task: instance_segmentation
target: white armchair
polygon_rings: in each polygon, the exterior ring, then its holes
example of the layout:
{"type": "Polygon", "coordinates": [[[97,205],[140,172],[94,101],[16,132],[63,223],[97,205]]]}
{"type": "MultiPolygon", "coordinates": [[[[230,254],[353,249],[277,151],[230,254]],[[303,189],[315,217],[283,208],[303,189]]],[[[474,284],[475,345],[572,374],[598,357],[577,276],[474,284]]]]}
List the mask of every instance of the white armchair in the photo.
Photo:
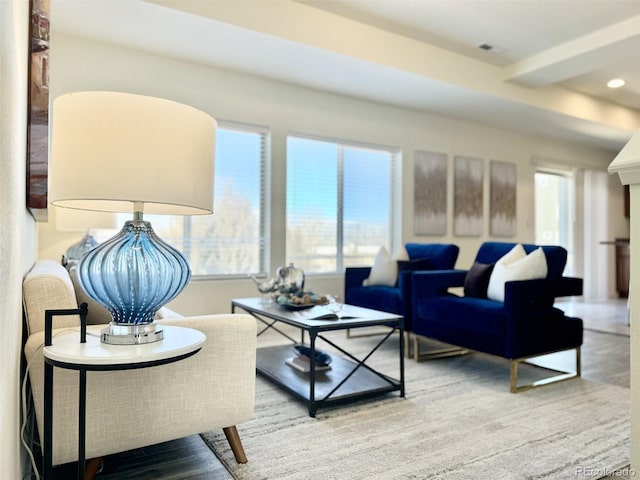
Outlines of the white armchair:
{"type": "MultiPolygon", "coordinates": [[[[255,392],[256,322],[250,315],[224,314],[192,317],[168,318],[158,320],[160,324],[185,326],[202,331],[207,337],[204,346],[196,355],[176,363],[137,370],[87,372],[86,457],[95,458],[217,429],[223,428],[237,461],[242,464],[247,461],[236,427],[253,415],[255,392]]],[[[23,298],[29,333],[24,349],[29,368],[28,372],[33,394],[37,422],[41,441],[43,437],[44,383],[44,363],[42,349],[44,341],[44,310],[77,308],[77,301],[72,282],[66,269],[51,259],[36,262],[23,281],[23,298]]],[[[78,374],[74,371],[54,368],[53,464],[57,465],[77,460],[78,396],[78,374]]],[[[54,317],[53,343],[57,332],[70,329],[79,329],[79,317],[54,317]]]]}

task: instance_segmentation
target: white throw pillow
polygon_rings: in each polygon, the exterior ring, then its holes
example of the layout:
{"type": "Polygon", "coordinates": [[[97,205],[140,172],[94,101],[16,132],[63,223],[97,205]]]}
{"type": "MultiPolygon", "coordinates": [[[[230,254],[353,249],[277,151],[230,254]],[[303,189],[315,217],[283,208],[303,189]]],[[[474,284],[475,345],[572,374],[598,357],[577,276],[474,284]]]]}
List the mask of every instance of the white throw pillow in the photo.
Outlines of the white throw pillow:
{"type": "Polygon", "coordinates": [[[546,278],[548,270],[547,266],[546,257],[541,246],[526,256],[523,246],[519,244],[496,263],[490,278],[489,285],[487,292],[487,297],[493,300],[504,302],[505,290],[505,283],[510,281],[539,279],[546,278]],[[519,245],[520,249],[516,249],[519,245]]]}
{"type": "Polygon", "coordinates": [[[487,298],[496,300],[499,297],[504,298],[504,282],[503,277],[504,275],[502,271],[505,266],[509,265],[518,260],[526,257],[526,253],[523,246],[519,243],[514,246],[510,251],[498,260],[495,264],[491,274],[487,290],[487,298]],[[499,270],[497,274],[493,273],[497,270],[499,270]]]}
{"type": "Polygon", "coordinates": [[[400,250],[394,257],[393,259],[397,262],[398,261],[406,261],[410,260],[408,253],[405,247],[403,246],[400,250]]]}
{"type": "Polygon", "coordinates": [[[497,261],[496,264],[509,265],[517,261],[526,257],[527,255],[525,250],[522,244],[518,243],[506,254],[497,261]]]}
{"type": "Polygon", "coordinates": [[[385,247],[381,247],[377,254],[369,276],[368,278],[363,281],[363,286],[383,285],[384,286],[395,286],[397,280],[398,272],[397,260],[408,260],[408,255],[404,246],[396,257],[392,259],[385,247]]]}

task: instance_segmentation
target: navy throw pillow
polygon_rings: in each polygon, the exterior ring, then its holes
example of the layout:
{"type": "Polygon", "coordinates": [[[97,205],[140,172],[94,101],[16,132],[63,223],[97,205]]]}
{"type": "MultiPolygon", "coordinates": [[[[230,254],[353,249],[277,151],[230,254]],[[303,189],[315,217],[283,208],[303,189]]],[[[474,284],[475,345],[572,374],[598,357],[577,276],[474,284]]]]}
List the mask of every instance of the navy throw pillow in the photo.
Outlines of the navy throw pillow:
{"type": "Polygon", "coordinates": [[[493,270],[494,264],[487,264],[476,262],[466,274],[464,282],[464,295],[468,297],[487,298],[487,290],[491,274],[493,270]]]}
{"type": "MultiPolygon", "coordinates": [[[[420,259],[406,260],[397,260],[398,272],[398,279],[401,272],[406,271],[414,271],[429,270],[431,267],[431,261],[427,258],[418,258],[420,259]]],[[[398,280],[396,280],[396,288],[398,285],[398,280]]]]}

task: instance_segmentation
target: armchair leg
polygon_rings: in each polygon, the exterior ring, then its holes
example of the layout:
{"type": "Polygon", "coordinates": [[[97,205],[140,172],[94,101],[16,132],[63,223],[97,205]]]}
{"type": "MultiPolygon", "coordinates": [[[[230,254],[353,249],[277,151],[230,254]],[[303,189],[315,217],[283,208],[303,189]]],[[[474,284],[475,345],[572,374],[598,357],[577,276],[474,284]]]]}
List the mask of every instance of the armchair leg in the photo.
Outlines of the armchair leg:
{"type": "Polygon", "coordinates": [[[411,332],[405,331],[404,334],[404,348],[405,358],[410,359],[413,355],[413,345],[412,336],[411,332]]]}
{"type": "Polygon", "coordinates": [[[346,338],[358,338],[374,336],[385,335],[388,331],[388,329],[376,329],[375,327],[371,327],[365,331],[367,333],[354,334],[351,330],[353,329],[346,329],[346,338]]]}
{"type": "Polygon", "coordinates": [[[421,352],[420,349],[420,340],[418,334],[413,334],[413,358],[416,362],[420,362],[426,360],[461,355],[469,353],[469,350],[459,347],[454,346],[432,349],[421,352]]]}
{"type": "Polygon", "coordinates": [[[103,457],[99,457],[86,460],[84,475],[84,480],[93,480],[98,472],[102,470],[103,457]]]}
{"type": "Polygon", "coordinates": [[[558,374],[537,381],[530,384],[518,385],[518,363],[528,363],[527,360],[531,357],[510,360],[510,393],[516,393],[528,390],[534,388],[582,376],[581,375],[581,351],[580,347],[576,347],[576,356],[575,363],[576,367],[575,371],[564,371],[543,367],[541,367],[558,374]]]}
{"type": "Polygon", "coordinates": [[[236,426],[231,426],[223,428],[224,433],[229,444],[231,448],[237,463],[247,463],[248,461],[237,430],[236,426]]]}

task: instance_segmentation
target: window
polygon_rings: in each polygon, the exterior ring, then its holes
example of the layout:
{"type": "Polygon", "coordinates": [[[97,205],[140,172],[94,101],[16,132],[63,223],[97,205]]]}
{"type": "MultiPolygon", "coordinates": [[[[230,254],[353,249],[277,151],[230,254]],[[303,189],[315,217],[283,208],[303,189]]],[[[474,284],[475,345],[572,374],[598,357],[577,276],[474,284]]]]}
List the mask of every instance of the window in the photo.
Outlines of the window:
{"type": "MultiPolygon", "coordinates": [[[[265,205],[266,201],[266,173],[268,145],[268,132],[266,128],[219,122],[216,138],[214,201],[214,214],[199,216],[171,216],[145,215],[145,219],[151,222],[158,236],[185,254],[188,258],[193,276],[247,275],[266,271],[265,250],[267,246],[265,205]]],[[[131,215],[122,215],[122,221],[128,219],[131,215]]]]}
{"type": "Polygon", "coordinates": [[[371,265],[380,246],[384,246],[391,250],[392,243],[394,170],[399,156],[399,151],[386,148],[340,143],[299,136],[290,136],[287,141],[286,234],[286,259],[309,273],[341,272],[347,266],[371,265]]]}

